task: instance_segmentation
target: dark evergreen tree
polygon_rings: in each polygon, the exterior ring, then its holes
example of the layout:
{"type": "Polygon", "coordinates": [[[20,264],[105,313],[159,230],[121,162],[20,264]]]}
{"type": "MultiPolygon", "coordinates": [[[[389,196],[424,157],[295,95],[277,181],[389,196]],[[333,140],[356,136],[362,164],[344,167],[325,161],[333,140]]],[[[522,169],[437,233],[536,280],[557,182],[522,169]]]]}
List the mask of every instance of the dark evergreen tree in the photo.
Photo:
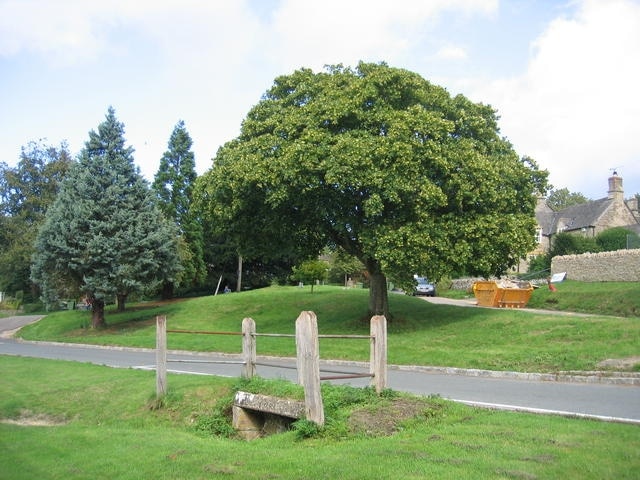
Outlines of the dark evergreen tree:
{"type": "MultiPolygon", "coordinates": [[[[171,221],[175,222],[181,236],[179,253],[182,270],[177,279],[177,283],[188,288],[202,284],[206,277],[206,270],[203,258],[203,232],[202,225],[193,209],[191,208],[194,184],[196,179],[194,154],[191,152],[192,142],[182,119],[175,126],[168,143],[168,149],[163,155],[153,183],[153,189],[158,196],[160,207],[166,218],[171,221]]],[[[173,284],[166,284],[164,290],[164,296],[171,296],[173,284]]]]}
{"type": "Polygon", "coordinates": [[[22,290],[26,301],[38,297],[29,278],[33,246],[39,226],[43,223],[47,209],[53,202],[56,196],[61,182],[73,161],[64,142],[58,147],[47,145],[42,140],[29,142],[26,147],[22,146],[19,163],[12,168],[0,163],[0,290],[14,294],[22,290]]]}
{"type": "Polygon", "coordinates": [[[49,305],[54,304],[61,298],[85,294],[92,306],[92,327],[97,328],[105,326],[104,307],[106,301],[115,297],[121,311],[129,294],[157,287],[160,282],[174,279],[178,269],[176,237],[175,227],[165,220],[148,185],[133,162],[133,148],[125,146],[124,125],[117,120],[113,108],[109,108],[105,121],[99,125],[97,132],[91,131],[78,160],[62,183],[59,195],[47,213],[45,222],[38,234],[31,279],[42,287],[44,301],[49,305]]]}

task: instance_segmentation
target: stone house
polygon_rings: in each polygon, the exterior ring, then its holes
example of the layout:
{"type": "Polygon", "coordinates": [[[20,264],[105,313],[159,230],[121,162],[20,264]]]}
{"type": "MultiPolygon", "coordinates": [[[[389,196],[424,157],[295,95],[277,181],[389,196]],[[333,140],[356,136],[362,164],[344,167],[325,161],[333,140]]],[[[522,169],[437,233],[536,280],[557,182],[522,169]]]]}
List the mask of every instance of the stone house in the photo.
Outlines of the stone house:
{"type": "MultiPolygon", "coordinates": [[[[561,232],[573,233],[590,237],[594,237],[604,230],[615,227],[624,227],[640,234],[640,214],[638,210],[638,200],[635,196],[628,199],[624,199],[623,179],[614,171],[612,176],[608,180],[608,193],[607,197],[568,207],[562,210],[554,211],[547,205],[545,198],[539,198],[535,213],[537,224],[536,234],[537,248],[528,255],[529,260],[548,251],[554,235],[561,232]]],[[[520,271],[526,271],[526,265],[520,265],[520,271]]]]}

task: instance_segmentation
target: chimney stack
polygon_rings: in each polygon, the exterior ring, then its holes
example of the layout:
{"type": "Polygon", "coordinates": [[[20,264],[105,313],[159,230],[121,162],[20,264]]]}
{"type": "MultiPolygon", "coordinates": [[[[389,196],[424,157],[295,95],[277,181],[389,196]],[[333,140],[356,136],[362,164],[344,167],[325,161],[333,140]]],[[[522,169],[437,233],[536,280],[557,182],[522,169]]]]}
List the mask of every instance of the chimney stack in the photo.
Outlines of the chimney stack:
{"type": "Polygon", "coordinates": [[[617,172],[614,170],[613,174],[608,180],[609,185],[608,196],[609,199],[612,199],[617,202],[624,202],[623,180],[622,177],[618,176],[617,172]]]}

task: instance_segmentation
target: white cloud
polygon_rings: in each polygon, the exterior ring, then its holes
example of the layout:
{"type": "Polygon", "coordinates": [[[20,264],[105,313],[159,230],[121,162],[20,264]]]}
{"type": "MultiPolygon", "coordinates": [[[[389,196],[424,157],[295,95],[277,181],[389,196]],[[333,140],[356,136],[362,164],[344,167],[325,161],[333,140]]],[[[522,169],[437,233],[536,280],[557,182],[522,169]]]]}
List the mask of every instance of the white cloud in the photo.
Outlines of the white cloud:
{"type": "Polygon", "coordinates": [[[246,2],[230,0],[203,1],[193,0],[112,0],[108,2],[77,0],[61,0],[53,2],[45,0],[5,0],[0,3],[0,56],[9,56],[24,52],[48,55],[53,55],[55,59],[70,62],[98,56],[118,42],[118,29],[133,29],[151,36],[158,42],[157,46],[169,52],[180,49],[182,55],[189,55],[195,47],[212,46],[206,39],[216,39],[221,51],[232,51],[234,46],[243,45],[248,32],[256,26],[246,2]]]}
{"type": "Polygon", "coordinates": [[[478,98],[485,98],[500,111],[502,131],[515,145],[519,153],[532,156],[545,168],[549,169],[553,186],[581,192],[593,198],[606,196],[606,180],[611,168],[618,167],[632,193],[640,189],[640,121],[640,97],[637,93],[640,77],[640,4],[634,1],[620,0],[607,1],[587,0],[581,3],[572,18],[558,17],[535,42],[527,72],[521,77],[493,82],[489,88],[478,87],[478,98]]]}
{"type": "Polygon", "coordinates": [[[398,59],[405,58],[423,37],[426,27],[445,11],[457,11],[463,14],[481,13],[490,14],[497,9],[497,0],[433,0],[429,1],[399,0],[392,2],[385,0],[326,0],[322,2],[302,2],[298,0],[284,0],[274,16],[273,28],[276,39],[271,54],[274,60],[282,65],[287,71],[304,65],[318,70],[325,64],[342,63],[354,66],[359,60],[374,61],[386,61],[392,64],[398,59]]]}
{"type": "Polygon", "coordinates": [[[67,56],[84,56],[88,51],[97,51],[102,43],[100,33],[92,21],[94,10],[91,2],[74,1],[56,2],[36,1],[32,0],[21,1],[16,0],[0,3],[0,56],[7,56],[14,55],[23,51],[56,55],[65,52],[67,56]]]}
{"type": "Polygon", "coordinates": [[[437,57],[444,60],[463,60],[467,58],[467,53],[465,49],[461,47],[452,45],[447,45],[440,48],[436,54],[436,58],[437,57]]]}

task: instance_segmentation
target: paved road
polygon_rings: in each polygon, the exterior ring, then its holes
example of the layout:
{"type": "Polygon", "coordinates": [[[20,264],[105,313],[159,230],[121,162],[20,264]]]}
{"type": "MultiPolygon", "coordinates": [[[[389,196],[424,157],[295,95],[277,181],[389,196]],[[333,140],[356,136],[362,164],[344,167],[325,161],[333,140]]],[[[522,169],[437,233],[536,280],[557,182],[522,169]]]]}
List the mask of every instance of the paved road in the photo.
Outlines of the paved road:
{"type": "Polygon", "coordinates": [[[0,318],[0,337],[6,337],[11,335],[15,331],[28,324],[35,322],[39,320],[44,317],[41,315],[32,315],[30,316],[26,315],[24,316],[17,316],[2,318],[0,318]]]}
{"type": "MultiPolygon", "coordinates": [[[[389,386],[393,389],[423,395],[436,395],[473,405],[512,410],[571,415],[640,424],[640,387],[631,385],[599,384],[534,380],[520,378],[492,377],[489,372],[466,371],[453,373],[444,369],[431,369],[424,367],[392,367],[388,371],[389,386]]],[[[155,354],[153,350],[102,347],[41,342],[26,342],[8,338],[0,338],[0,355],[12,355],[86,362],[115,367],[149,369],[155,369],[155,354]]],[[[174,372],[238,377],[242,368],[237,355],[207,354],[197,354],[185,352],[171,352],[169,370],[174,372]]],[[[261,356],[257,370],[259,375],[268,378],[284,378],[296,381],[295,359],[266,358],[261,356]]],[[[353,372],[364,372],[368,369],[362,364],[350,362],[323,362],[321,375],[333,375],[323,369],[353,372]]],[[[362,387],[368,383],[368,379],[352,379],[339,381],[362,387]]],[[[15,320],[0,319],[0,333],[10,324],[15,329],[15,320]]]]}

